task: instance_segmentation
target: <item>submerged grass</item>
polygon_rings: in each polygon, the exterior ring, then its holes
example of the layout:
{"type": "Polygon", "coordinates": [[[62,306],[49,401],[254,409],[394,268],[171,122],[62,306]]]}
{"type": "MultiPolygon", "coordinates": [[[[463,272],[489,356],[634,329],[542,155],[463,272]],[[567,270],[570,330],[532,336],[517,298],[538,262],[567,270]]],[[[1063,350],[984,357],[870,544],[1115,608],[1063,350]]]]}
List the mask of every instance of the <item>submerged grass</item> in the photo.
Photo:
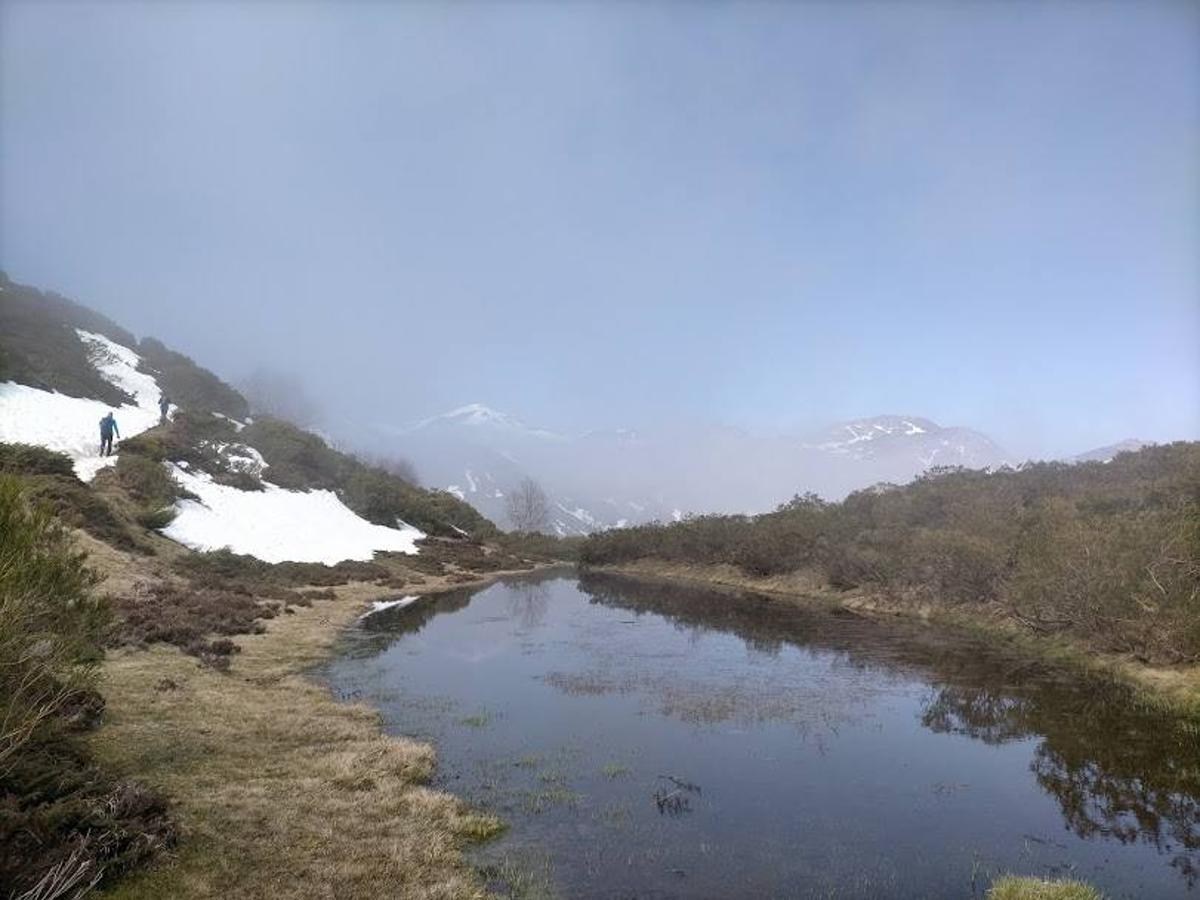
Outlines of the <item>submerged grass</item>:
{"type": "Polygon", "coordinates": [[[340,627],[352,621],[370,588],[348,585],[339,601],[319,600],[292,615],[273,620],[265,634],[235,638],[241,649],[228,674],[220,673],[169,647],[117,651],[105,665],[108,722],[91,740],[94,753],[114,768],[132,772],[168,794],[186,835],[175,857],[120,883],[110,895],[117,898],[203,897],[481,897],[484,891],[475,872],[462,861],[464,845],[493,836],[503,828],[498,819],[470,812],[459,799],[423,786],[434,769],[434,751],[426,744],[381,735],[377,714],[363,706],[340,703],[302,673],[326,655],[340,627]]]}

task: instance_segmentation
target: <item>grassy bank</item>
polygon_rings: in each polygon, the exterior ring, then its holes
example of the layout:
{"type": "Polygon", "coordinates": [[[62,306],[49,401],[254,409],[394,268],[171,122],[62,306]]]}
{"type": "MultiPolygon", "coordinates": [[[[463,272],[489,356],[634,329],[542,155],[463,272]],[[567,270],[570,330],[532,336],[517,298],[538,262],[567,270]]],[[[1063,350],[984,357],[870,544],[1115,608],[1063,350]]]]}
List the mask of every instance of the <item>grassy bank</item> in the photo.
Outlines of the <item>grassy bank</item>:
{"type": "Polygon", "coordinates": [[[1123,655],[1099,653],[1063,634],[1052,636],[1033,634],[1012,621],[999,604],[944,607],[923,600],[861,590],[840,591],[829,588],[815,572],[792,572],[767,576],[750,576],[732,564],[702,565],[643,558],[623,564],[587,567],[593,571],[620,574],[644,580],[657,580],[763,594],[785,602],[828,608],[842,608],[869,615],[909,617],[954,630],[982,634],[991,641],[1027,655],[1095,675],[1115,677],[1138,688],[1138,698],[1152,706],[1200,719],[1200,666],[1153,666],[1123,655]]]}
{"type": "MultiPolygon", "coordinates": [[[[376,586],[352,584],[334,588],[336,597],[270,620],[263,634],[234,637],[240,649],[224,673],[172,647],[118,651],[103,665],[107,723],[91,738],[93,752],[112,770],[130,772],[169,796],[183,835],[177,852],[119,883],[109,894],[119,898],[196,897],[478,897],[484,894],[475,874],[462,860],[463,847],[500,831],[498,820],[470,812],[458,799],[424,786],[436,763],[431,746],[382,734],[378,714],[364,706],[339,702],[304,672],[327,655],[337,636],[381,590],[376,586]]],[[[463,585],[422,584],[422,594],[463,585]]]]}

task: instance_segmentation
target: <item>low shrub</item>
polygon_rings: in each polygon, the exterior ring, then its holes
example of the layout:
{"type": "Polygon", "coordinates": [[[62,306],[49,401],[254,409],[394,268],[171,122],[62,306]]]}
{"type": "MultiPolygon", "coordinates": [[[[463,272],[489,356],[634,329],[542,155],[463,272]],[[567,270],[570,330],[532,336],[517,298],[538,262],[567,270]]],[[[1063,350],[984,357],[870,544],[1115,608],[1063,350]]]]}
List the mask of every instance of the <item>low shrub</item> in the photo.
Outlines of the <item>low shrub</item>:
{"type": "Polygon", "coordinates": [[[65,454],[34,445],[11,443],[0,443],[0,472],[21,475],[56,475],[74,479],[75,475],[72,460],[65,454]]]}
{"type": "Polygon", "coordinates": [[[262,621],[276,615],[273,607],[260,602],[251,595],[226,591],[158,584],[143,589],[139,594],[113,597],[111,602],[118,621],[109,638],[111,645],[167,643],[199,657],[230,654],[229,644],[212,640],[212,635],[227,636],[262,632],[262,621]]]}
{"type": "Polygon", "coordinates": [[[25,490],[32,500],[45,508],[66,525],[82,529],[94,537],[119,549],[142,554],[154,553],[128,519],[117,511],[105,498],[73,476],[34,476],[25,479],[25,490]]]}
{"type": "MultiPolygon", "coordinates": [[[[111,621],[109,606],[92,592],[97,579],[62,526],[26,492],[20,478],[0,473],[0,848],[0,882],[9,896],[72,896],[138,863],[174,841],[175,831],[161,799],[136,783],[113,780],[92,763],[75,733],[95,725],[104,702],[91,687],[111,621]]],[[[56,474],[42,479],[66,480],[56,474]]]]}
{"type": "Polygon", "coordinates": [[[88,886],[108,883],[176,844],[179,833],[163,796],[136,781],[116,779],[94,764],[79,739],[36,740],[27,746],[14,764],[0,778],[0,883],[6,887],[6,896],[47,898],[80,896],[88,886]]]}
{"type": "Polygon", "coordinates": [[[160,508],[174,503],[183,495],[183,491],[172,478],[164,465],[148,457],[132,453],[123,453],[118,457],[116,472],[119,483],[131,497],[147,507],[160,508]]]}
{"type": "Polygon", "coordinates": [[[376,562],[358,561],[343,561],[331,567],[320,563],[288,562],[274,564],[224,549],[206,553],[191,553],[179,557],[174,564],[174,569],[194,587],[283,599],[275,595],[279,590],[307,586],[327,587],[357,581],[387,584],[393,577],[392,571],[376,562]]]}
{"type": "Polygon", "coordinates": [[[91,687],[109,614],[106,604],[91,593],[98,577],[86,566],[84,556],[73,549],[68,534],[45,509],[32,504],[15,477],[0,474],[0,724],[0,773],[19,754],[25,742],[55,725],[60,710],[79,692],[91,687]]]}

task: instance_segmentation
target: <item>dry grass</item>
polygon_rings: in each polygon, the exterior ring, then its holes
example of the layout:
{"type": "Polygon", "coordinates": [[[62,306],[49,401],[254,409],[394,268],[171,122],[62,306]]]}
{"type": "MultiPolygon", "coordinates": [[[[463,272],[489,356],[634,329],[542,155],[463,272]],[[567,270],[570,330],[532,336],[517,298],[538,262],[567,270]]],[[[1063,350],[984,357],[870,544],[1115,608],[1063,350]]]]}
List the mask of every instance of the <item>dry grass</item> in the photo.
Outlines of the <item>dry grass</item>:
{"type": "MultiPolygon", "coordinates": [[[[373,897],[472,898],[485,894],[476,873],[462,861],[463,847],[500,831],[500,821],[470,812],[457,798],[425,787],[436,761],[429,745],[382,735],[378,715],[364,706],[339,703],[303,673],[326,656],[338,634],[381,589],[375,585],[353,584],[337,588],[337,600],[322,600],[270,621],[265,634],[234,637],[241,650],[228,673],[218,673],[172,647],[114,651],[105,665],[106,724],[91,739],[96,756],[115,771],[130,773],[168,794],[184,834],[176,854],[119,883],[110,894],[117,898],[206,897],[373,897]]],[[[422,593],[446,586],[427,582],[422,593]]]]}

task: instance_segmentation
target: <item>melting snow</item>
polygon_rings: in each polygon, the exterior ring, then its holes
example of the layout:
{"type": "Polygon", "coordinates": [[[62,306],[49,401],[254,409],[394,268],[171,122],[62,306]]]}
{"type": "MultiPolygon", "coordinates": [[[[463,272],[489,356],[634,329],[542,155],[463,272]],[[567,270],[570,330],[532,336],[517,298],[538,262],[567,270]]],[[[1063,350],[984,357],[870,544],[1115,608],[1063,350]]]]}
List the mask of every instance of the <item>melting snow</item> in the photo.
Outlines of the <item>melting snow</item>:
{"type": "Polygon", "coordinates": [[[72,458],[77,476],[86,481],[91,480],[99,469],[116,463],[116,456],[99,457],[99,421],[109,410],[113,410],[121,437],[131,437],[159,423],[161,391],[153,377],[136,369],[141,360],[135,352],[98,334],[77,330],[78,336],[88,349],[90,360],[105,379],[135,398],[135,403],[113,407],[98,400],[78,398],[10,382],[0,384],[0,441],[34,444],[65,453],[72,458]]]}
{"type": "Polygon", "coordinates": [[[457,485],[451,485],[446,488],[446,491],[454,496],[461,501],[465,501],[465,494],[461,488],[457,485]]]}
{"type": "Polygon", "coordinates": [[[419,599],[419,595],[411,595],[400,598],[380,601],[373,601],[371,609],[359,619],[364,619],[381,611],[393,608],[403,608],[408,606],[419,599]]]}
{"type": "Polygon", "coordinates": [[[243,423],[229,416],[219,412],[213,412],[212,415],[230,422],[234,427],[236,432],[240,432],[247,424],[251,424],[252,420],[248,419],[243,423]]]}
{"type": "Polygon", "coordinates": [[[198,496],[200,500],[183,500],[178,504],[179,514],[163,531],[166,536],[194,549],[206,551],[227,547],[236,553],[248,554],[268,562],[298,561],[331,564],[344,560],[371,560],[376,550],[417,554],[416,542],[425,535],[412,526],[396,529],[369,523],[345,506],[331,490],[291,491],[266,483],[264,491],[245,491],[215,483],[207,474],[190,472],[173,465],[171,474],[184,488],[198,496]]]}

